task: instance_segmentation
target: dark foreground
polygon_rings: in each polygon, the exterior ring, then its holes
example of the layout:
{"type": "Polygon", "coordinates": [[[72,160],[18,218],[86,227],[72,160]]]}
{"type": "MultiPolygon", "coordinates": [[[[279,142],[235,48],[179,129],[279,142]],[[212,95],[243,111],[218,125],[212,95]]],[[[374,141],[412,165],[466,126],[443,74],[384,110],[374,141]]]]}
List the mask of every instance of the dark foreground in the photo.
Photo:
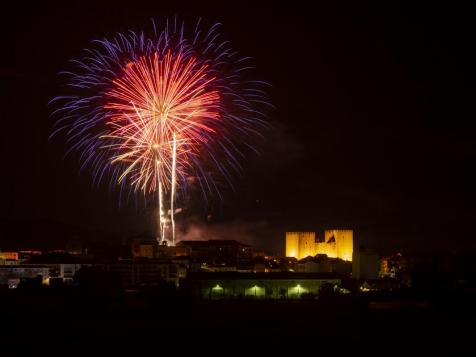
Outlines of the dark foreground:
{"type": "Polygon", "coordinates": [[[438,352],[447,355],[466,350],[472,346],[476,320],[475,315],[474,295],[456,296],[441,296],[431,300],[382,300],[371,298],[349,298],[333,301],[196,301],[183,297],[169,299],[150,292],[144,293],[97,294],[74,290],[61,292],[44,290],[29,292],[4,292],[0,293],[2,351],[66,356],[71,354],[98,355],[134,355],[147,352],[159,355],[164,352],[182,355],[186,353],[221,355],[237,354],[256,355],[281,355],[285,353],[302,354],[328,352],[338,356],[349,353],[364,354],[384,354],[422,352],[438,352]]]}

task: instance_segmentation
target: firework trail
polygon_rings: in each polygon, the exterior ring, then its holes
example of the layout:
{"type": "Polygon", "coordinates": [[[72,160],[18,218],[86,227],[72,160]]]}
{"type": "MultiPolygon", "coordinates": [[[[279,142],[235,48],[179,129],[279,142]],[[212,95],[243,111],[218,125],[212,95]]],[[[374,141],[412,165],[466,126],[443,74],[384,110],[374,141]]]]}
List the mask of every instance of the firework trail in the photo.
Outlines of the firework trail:
{"type": "Polygon", "coordinates": [[[176,142],[176,132],[174,132],[173,135],[173,142],[172,163],[172,169],[171,196],[170,203],[171,211],[170,211],[172,230],[172,241],[174,245],[175,243],[175,223],[174,214],[175,216],[174,207],[175,194],[176,186],[176,155],[177,151],[176,142]]]}
{"type": "Polygon", "coordinates": [[[266,83],[247,79],[249,58],[241,58],[218,33],[219,24],[214,25],[207,32],[200,30],[200,20],[190,36],[186,36],[185,25],[175,22],[171,25],[167,22],[162,31],[158,32],[154,23],[152,33],[140,32],[119,33],[113,38],[94,41],[94,48],[85,50],[83,58],[71,61],[75,70],[63,73],[67,78],[67,84],[75,92],[71,95],[57,97],[51,102],[60,103],[55,113],[60,117],[53,135],[63,131],[66,135],[71,151],[78,151],[83,167],[89,166],[93,172],[93,179],[96,183],[107,177],[122,188],[148,196],[155,192],[158,203],[158,240],[166,240],[170,229],[171,242],[175,244],[175,203],[177,193],[186,191],[188,178],[196,177],[205,198],[212,193],[220,196],[218,181],[231,183],[233,176],[241,170],[240,163],[250,149],[254,151],[253,142],[267,124],[261,109],[268,105],[264,88],[266,83]],[[167,198],[170,203],[170,210],[164,209],[167,198]]]}

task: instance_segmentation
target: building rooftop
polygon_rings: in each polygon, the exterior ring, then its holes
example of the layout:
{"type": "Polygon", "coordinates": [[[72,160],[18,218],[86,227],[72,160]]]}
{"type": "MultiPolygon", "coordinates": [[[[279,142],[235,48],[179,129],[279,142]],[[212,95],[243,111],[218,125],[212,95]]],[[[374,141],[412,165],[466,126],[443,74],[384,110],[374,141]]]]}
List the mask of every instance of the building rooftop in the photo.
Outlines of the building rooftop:
{"type": "Polygon", "coordinates": [[[64,253],[52,253],[50,254],[36,255],[32,257],[23,264],[77,264],[90,262],[92,260],[89,258],[81,257],[68,254],[64,253]]]}
{"type": "Polygon", "coordinates": [[[188,276],[189,279],[196,280],[237,280],[271,280],[275,279],[282,280],[305,280],[328,279],[343,279],[347,277],[346,275],[335,273],[309,273],[287,272],[265,273],[253,273],[231,272],[191,272],[188,276]]]}
{"type": "Polygon", "coordinates": [[[183,246],[185,245],[195,247],[216,246],[228,245],[229,246],[249,247],[250,246],[239,242],[235,240],[217,240],[213,239],[211,240],[200,241],[198,240],[187,240],[181,241],[177,243],[177,246],[183,246]]]}

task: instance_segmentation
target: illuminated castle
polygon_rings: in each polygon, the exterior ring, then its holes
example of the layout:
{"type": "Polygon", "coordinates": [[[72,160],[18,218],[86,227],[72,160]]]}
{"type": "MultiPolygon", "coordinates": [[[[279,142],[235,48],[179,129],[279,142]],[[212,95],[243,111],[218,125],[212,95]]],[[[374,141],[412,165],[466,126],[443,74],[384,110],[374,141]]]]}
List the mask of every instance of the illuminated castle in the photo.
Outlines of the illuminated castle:
{"type": "Polygon", "coordinates": [[[353,230],[326,230],[324,233],[324,242],[317,241],[315,232],[286,232],[286,256],[301,259],[310,256],[315,256],[318,254],[325,254],[331,258],[339,258],[348,261],[352,261],[353,247],[353,230]]]}

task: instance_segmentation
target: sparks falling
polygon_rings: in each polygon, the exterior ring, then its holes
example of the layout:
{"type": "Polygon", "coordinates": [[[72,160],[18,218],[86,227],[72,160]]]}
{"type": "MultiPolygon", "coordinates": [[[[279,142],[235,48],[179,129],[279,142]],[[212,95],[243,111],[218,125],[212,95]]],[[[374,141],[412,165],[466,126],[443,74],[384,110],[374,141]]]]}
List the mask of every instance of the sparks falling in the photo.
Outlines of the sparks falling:
{"type": "MultiPolygon", "coordinates": [[[[155,52],[150,59],[143,56],[136,62],[128,63],[121,78],[113,81],[113,89],[106,94],[110,101],[104,107],[112,111],[106,124],[112,132],[100,138],[113,143],[104,146],[118,153],[110,158],[111,163],[123,163],[127,166],[118,179],[118,184],[128,176],[136,190],[141,190],[147,193],[158,191],[170,192],[170,218],[172,227],[172,243],[175,244],[174,200],[177,174],[185,175],[192,160],[191,156],[199,155],[199,148],[207,143],[209,136],[202,134],[215,132],[209,121],[219,120],[219,93],[215,90],[209,90],[215,78],[207,76],[206,65],[198,65],[193,57],[185,61],[181,52],[174,59],[169,51],[163,59],[155,52]]],[[[167,228],[163,215],[163,201],[159,199],[160,223],[162,239],[167,228]]]]}
{"type": "Polygon", "coordinates": [[[158,198],[158,239],[175,243],[175,205],[178,189],[184,191],[190,178],[196,178],[203,192],[220,194],[217,177],[221,176],[228,183],[232,182],[233,173],[241,170],[240,160],[245,157],[244,150],[255,150],[250,139],[260,135],[260,128],[266,127],[265,117],[258,109],[267,103],[262,81],[239,80],[251,67],[246,65],[248,58],[239,58],[226,41],[220,40],[218,25],[212,26],[208,32],[202,32],[198,23],[190,39],[185,36],[184,23],[179,28],[175,20],[173,27],[167,23],[162,32],[157,33],[155,26],[153,35],[131,32],[126,35],[120,34],[114,39],[96,41],[98,48],[86,50],[87,54],[83,59],[73,61],[79,71],[65,73],[69,78],[69,85],[82,94],[58,97],[53,101],[61,101],[62,105],[56,112],[61,114],[56,133],[65,130],[73,149],[79,150],[83,166],[90,165],[93,169],[95,182],[109,173],[112,181],[123,189],[129,187],[134,192],[158,198]]]}

